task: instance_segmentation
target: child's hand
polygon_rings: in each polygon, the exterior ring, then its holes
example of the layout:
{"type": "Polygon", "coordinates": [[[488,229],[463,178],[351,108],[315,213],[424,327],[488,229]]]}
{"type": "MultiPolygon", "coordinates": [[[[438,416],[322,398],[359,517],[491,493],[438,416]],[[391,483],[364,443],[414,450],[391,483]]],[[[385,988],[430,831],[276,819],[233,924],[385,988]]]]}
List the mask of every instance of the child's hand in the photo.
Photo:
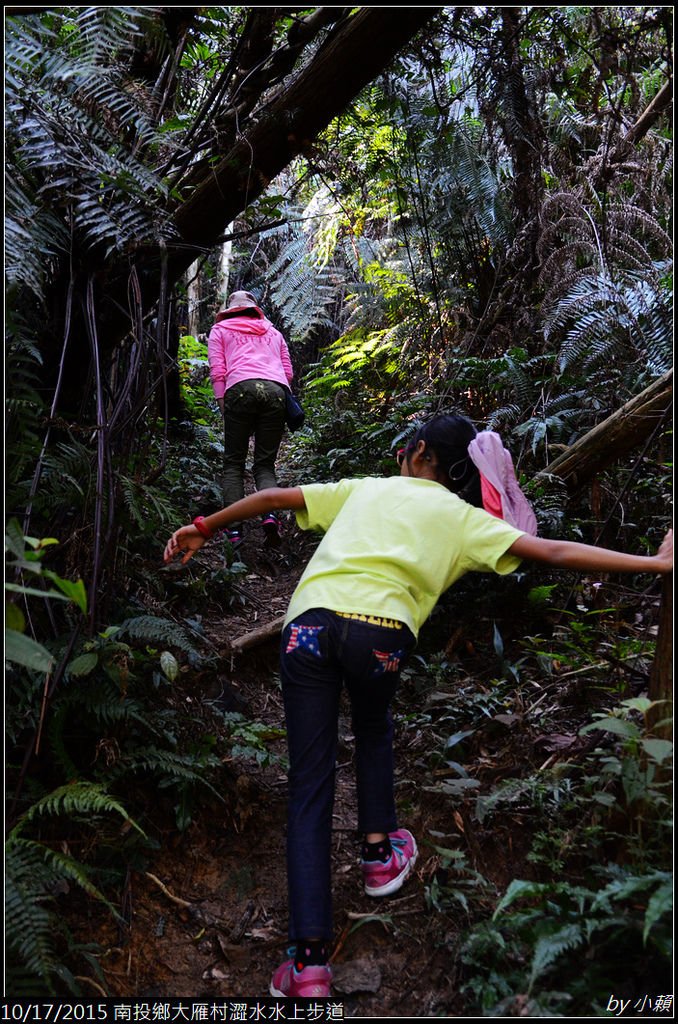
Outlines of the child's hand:
{"type": "Polygon", "coordinates": [[[182,551],[186,553],[182,559],[182,564],[186,564],[190,559],[205,543],[205,539],[194,526],[190,525],[181,528],[172,535],[166,546],[164,553],[164,561],[168,563],[178,556],[182,551]]]}
{"type": "Polygon", "coordinates": [[[662,564],[659,571],[663,573],[670,573],[673,569],[673,534],[671,528],[666,534],[657,552],[656,558],[660,560],[662,564]]]}

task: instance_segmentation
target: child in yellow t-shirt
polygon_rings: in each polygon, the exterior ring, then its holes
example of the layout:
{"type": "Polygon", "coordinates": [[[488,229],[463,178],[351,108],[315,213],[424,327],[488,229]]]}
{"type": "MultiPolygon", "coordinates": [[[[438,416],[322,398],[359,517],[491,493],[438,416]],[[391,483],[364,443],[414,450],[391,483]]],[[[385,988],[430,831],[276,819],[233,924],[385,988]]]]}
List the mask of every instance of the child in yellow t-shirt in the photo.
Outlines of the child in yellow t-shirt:
{"type": "Polygon", "coordinates": [[[564,569],[660,573],[672,571],[673,550],[671,530],[655,556],[638,556],[573,542],[543,539],[532,535],[531,512],[521,518],[520,493],[511,471],[489,479],[493,466],[476,457],[480,435],[463,416],[437,416],[423,425],[399,456],[400,477],[344,480],[334,483],[262,490],[176,531],[167,543],[164,556],[167,563],[182,553],[184,563],[217,531],[239,521],[280,509],[294,510],[300,527],[325,532],[290,601],[281,642],[281,673],[289,752],[287,859],[290,906],[289,934],[294,954],[274,972],[270,991],[275,996],[322,997],[330,995],[331,973],[329,955],[332,932],[330,848],[340,691],[345,684],[351,703],[355,740],[359,830],[364,834],[361,863],[366,894],[379,898],[400,889],[417,858],[417,844],[410,831],[398,827],[393,790],[393,750],[390,706],[404,662],[416,643],[417,633],[442,593],[467,571],[512,572],[524,558],[564,569]],[[517,526],[503,520],[502,496],[518,503],[517,526]]]}

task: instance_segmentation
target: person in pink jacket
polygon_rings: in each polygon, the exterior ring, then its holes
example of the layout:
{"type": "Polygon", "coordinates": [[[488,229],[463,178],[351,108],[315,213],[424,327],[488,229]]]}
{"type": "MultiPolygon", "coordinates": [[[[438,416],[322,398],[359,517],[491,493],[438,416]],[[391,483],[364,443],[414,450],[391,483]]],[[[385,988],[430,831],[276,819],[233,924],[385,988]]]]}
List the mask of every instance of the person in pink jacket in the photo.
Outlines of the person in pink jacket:
{"type": "MultiPolygon", "coordinates": [[[[235,291],[228,298],[226,307],[218,313],[208,339],[208,357],[213,390],[224,419],[224,460],[223,495],[226,506],[244,497],[244,476],[250,438],[254,437],[253,473],[257,491],[277,486],[275,465],[285,425],[285,390],[293,380],[293,371],[287,344],[283,336],[265,316],[251,292],[235,291]]],[[[263,517],[262,524],[268,539],[276,539],[280,532],[280,523],[273,511],[263,517]]],[[[239,522],[224,532],[231,545],[237,546],[242,539],[239,522]]]]}

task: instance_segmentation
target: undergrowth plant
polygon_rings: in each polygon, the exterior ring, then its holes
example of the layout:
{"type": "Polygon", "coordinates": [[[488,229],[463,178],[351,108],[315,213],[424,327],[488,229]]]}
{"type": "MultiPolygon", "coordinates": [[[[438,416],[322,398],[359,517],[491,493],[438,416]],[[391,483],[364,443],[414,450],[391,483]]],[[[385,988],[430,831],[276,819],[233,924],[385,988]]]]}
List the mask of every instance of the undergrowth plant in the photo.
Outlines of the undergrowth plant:
{"type": "Polygon", "coordinates": [[[543,882],[516,880],[510,884],[491,918],[473,927],[462,947],[461,958],[467,978],[462,991],[475,1002],[483,1016],[600,1016],[613,992],[622,991],[659,993],[670,991],[671,905],[672,886],[670,872],[657,870],[640,873],[613,863],[594,867],[589,883],[581,884],[568,880],[543,882]]]}
{"type": "MultiPolygon", "coordinates": [[[[252,757],[260,764],[274,758],[267,746],[281,735],[243,717],[229,722],[191,694],[192,677],[208,668],[210,655],[203,654],[199,623],[180,625],[167,616],[136,613],[92,634],[85,629],[87,606],[84,582],[64,579],[46,565],[45,558],[57,540],[24,537],[17,522],[9,524],[6,540],[8,559],[6,651],[6,707],[8,826],[6,849],[6,915],[9,983],[14,996],[82,994],[83,979],[100,985],[96,946],[80,943],[67,926],[74,887],[109,910],[124,932],[123,889],[129,869],[144,869],[157,846],[156,831],[167,821],[184,833],[199,814],[217,804],[228,814],[231,761],[252,757]],[[56,605],[66,608],[66,616],[54,613],[56,605]]],[[[218,585],[223,593],[239,571],[232,566],[218,585]]]]}
{"type": "MultiPolygon", "coordinates": [[[[600,1015],[613,991],[670,992],[672,866],[670,769],[673,745],[655,731],[665,726],[660,707],[638,691],[651,665],[655,640],[645,627],[626,620],[622,603],[607,603],[615,592],[611,581],[600,591],[589,582],[568,587],[566,581],[535,583],[528,574],[523,583],[513,581],[514,608],[496,621],[488,615],[505,583],[499,580],[484,588],[471,581],[451,600],[458,628],[444,651],[420,649],[404,673],[408,706],[398,706],[397,721],[410,756],[430,774],[422,789],[447,805],[446,835],[456,822],[458,847],[432,846],[437,862],[426,889],[428,906],[440,920],[439,944],[454,951],[468,1011],[484,1016],[600,1015]],[[482,838],[494,834],[511,836],[522,866],[509,884],[500,887],[491,879],[495,863],[482,838]],[[464,607],[474,608],[473,645],[466,644],[464,607]],[[511,635],[514,620],[544,632],[523,637],[511,635]],[[553,756],[547,757],[534,740],[553,736],[553,756]],[[561,600],[569,594],[573,610],[563,610],[561,600]],[[516,743],[522,744],[522,762],[516,763],[516,743]],[[477,669],[483,635],[482,670],[477,669]]],[[[445,628],[445,609],[439,610],[436,629],[445,628]]]]}
{"type": "Polygon", "coordinates": [[[533,841],[527,860],[536,871],[533,879],[515,879],[498,902],[492,916],[473,925],[460,949],[466,977],[464,990],[487,1015],[599,1015],[612,991],[670,991],[672,910],[670,766],[673,743],[653,735],[647,720],[655,705],[646,698],[631,698],[608,710],[593,713],[593,720],[580,729],[580,736],[599,735],[602,742],[580,762],[557,764],[551,771],[508,781],[477,801],[476,814],[483,826],[497,820],[501,813],[522,811],[522,820],[532,821],[533,841]]]}
{"type": "Polygon", "coordinates": [[[6,965],[8,990],[15,996],[53,995],[64,990],[76,995],[82,994],[80,979],[73,973],[79,963],[99,975],[95,945],[77,946],[69,932],[61,909],[64,896],[74,884],[88,896],[102,903],[117,921],[124,923],[119,911],[109,900],[94,879],[100,872],[70,850],[77,833],[79,842],[101,843],[100,836],[108,831],[111,816],[115,815],[143,838],[147,838],[119,801],[113,798],[101,784],[81,781],[69,783],[47,794],[30,806],[11,829],[5,843],[5,933],[7,945],[6,965]]]}

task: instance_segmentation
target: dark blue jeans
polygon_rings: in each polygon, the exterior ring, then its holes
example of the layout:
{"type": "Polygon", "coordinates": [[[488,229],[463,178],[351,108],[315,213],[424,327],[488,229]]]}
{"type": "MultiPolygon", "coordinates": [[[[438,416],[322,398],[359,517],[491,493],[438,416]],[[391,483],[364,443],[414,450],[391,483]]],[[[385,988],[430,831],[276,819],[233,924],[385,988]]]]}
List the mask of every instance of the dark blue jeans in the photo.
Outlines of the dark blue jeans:
{"type": "Polygon", "coordinates": [[[359,831],[388,833],[398,828],[393,789],[393,730],[390,703],[396,689],[402,665],[417,641],[404,624],[380,625],[345,617],[322,608],[303,613],[283,631],[281,646],[281,676],[286,718],[289,755],[287,862],[290,908],[289,939],[332,939],[331,858],[331,834],[334,799],[339,705],[342,685],[346,685],[351,705],[354,737],[359,831]]]}

